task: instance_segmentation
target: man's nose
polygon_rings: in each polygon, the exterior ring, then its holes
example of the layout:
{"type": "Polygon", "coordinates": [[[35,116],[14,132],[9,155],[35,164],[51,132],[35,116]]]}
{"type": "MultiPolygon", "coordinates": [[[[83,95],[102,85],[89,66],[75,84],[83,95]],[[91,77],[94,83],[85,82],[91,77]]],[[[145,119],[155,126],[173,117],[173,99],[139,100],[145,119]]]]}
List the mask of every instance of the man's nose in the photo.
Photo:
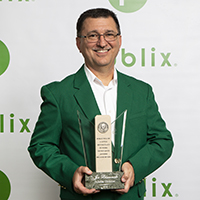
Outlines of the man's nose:
{"type": "Polygon", "coordinates": [[[97,44],[102,47],[106,46],[107,44],[107,40],[106,42],[105,38],[103,34],[101,36],[100,34],[98,40],[97,44]]]}

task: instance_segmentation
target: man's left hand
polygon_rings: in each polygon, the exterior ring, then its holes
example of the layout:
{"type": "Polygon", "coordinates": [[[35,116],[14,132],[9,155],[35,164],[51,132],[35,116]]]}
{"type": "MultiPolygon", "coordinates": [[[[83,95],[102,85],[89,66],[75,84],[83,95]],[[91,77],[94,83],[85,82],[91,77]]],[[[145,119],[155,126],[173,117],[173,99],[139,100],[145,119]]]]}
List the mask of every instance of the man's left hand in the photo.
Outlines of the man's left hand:
{"type": "Polygon", "coordinates": [[[120,189],[116,190],[115,191],[121,194],[128,193],[129,189],[134,185],[135,175],[133,167],[131,163],[129,162],[125,162],[122,166],[122,170],[124,173],[121,179],[121,181],[125,183],[125,185],[124,189],[120,189]]]}

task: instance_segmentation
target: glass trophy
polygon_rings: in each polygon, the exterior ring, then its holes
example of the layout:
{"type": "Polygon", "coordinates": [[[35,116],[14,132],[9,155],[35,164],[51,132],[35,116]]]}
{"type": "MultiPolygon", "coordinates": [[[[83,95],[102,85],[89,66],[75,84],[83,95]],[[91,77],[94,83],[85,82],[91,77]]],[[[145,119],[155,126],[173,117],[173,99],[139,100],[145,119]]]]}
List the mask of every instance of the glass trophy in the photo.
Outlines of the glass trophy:
{"type": "Polygon", "coordinates": [[[121,178],[123,174],[121,170],[122,162],[123,150],[125,129],[127,110],[126,110],[118,116],[115,121],[111,123],[111,119],[109,115],[97,115],[95,118],[94,123],[88,120],[84,115],[77,111],[80,133],[84,155],[85,165],[93,171],[92,175],[85,174],[85,187],[89,189],[95,188],[99,190],[122,189],[124,188],[124,183],[121,182],[121,178]],[[121,136],[121,141],[120,148],[121,152],[120,159],[116,159],[119,165],[119,169],[117,171],[113,171],[113,156],[111,136],[111,131],[115,131],[115,137],[121,136]],[[120,124],[121,129],[116,129],[116,124],[120,124]]]}

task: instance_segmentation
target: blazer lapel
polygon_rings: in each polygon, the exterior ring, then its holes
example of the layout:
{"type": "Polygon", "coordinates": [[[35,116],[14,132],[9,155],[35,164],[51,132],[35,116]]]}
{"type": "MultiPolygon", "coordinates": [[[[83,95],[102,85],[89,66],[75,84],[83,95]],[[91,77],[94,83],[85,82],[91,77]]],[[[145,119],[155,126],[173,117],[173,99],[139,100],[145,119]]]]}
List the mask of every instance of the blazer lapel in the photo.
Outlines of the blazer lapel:
{"type": "Polygon", "coordinates": [[[129,82],[124,75],[119,72],[118,73],[118,82],[117,105],[117,116],[118,116],[123,112],[124,112],[126,109],[128,114],[128,110],[132,109],[131,108],[132,91],[131,90],[129,86],[130,86],[130,84],[129,82]]]}
{"type": "MultiPolygon", "coordinates": [[[[116,116],[118,117],[115,124],[115,131],[116,131],[115,135],[115,139],[114,156],[114,160],[116,159],[120,159],[121,157],[121,141],[123,122],[123,116],[125,115],[121,114],[126,110],[127,110],[127,116],[128,118],[128,114],[131,109],[131,105],[133,97],[132,98],[132,93],[130,88],[130,84],[125,76],[119,72],[118,73],[118,82],[117,101],[117,114],[116,116]],[[121,116],[121,117],[118,116],[122,115],[121,116]]],[[[119,164],[114,163],[114,170],[118,170],[119,166],[119,164]]],[[[126,133],[125,134],[126,136],[126,133]]]]}
{"type": "Polygon", "coordinates": [[[92,122],[93,121],[95,116],[98,115],[100,115],[100,112],[97,104],[93,93],[89,83],[85,74],[84,67],[82,66],[79,71],[75,74],[74,84],[74,88],[78,89],[74,95],[74,96],[77,102],[85,116],[92,122]]]}
{"type": "Polygon", "coordinates": [[[95,169],[95,150],[94,152],[95,147],[95,143],[94,124],[94,119],[96,115],[100,115],[100,112],[93,93],[89,83],[85,74],[84,67],[82,66],[79,71],[75,74],[74,83],[74,87],[76,91],[74,94],[74,96],[78,105],[79,105],[80,109],[79,111],[85,116],[81,117],[81,123],[83,134],[85,146],[87,161],[88,166],[93,172],[95,169]],[[93,123],[88,123],[88,122],[92,122],[93,123]]]}

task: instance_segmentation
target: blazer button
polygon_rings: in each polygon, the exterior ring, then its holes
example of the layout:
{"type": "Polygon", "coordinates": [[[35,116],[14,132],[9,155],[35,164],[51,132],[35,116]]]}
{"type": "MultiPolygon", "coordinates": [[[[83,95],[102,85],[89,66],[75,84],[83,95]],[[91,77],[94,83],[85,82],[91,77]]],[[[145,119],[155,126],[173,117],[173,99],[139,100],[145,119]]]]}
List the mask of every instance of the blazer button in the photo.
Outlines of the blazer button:
{"type": "Polygon", "coordinates": [[[115,158],[114,161],[117,165],[118,164],[121,162],[121,159],[119,159],[115,158]]]}

